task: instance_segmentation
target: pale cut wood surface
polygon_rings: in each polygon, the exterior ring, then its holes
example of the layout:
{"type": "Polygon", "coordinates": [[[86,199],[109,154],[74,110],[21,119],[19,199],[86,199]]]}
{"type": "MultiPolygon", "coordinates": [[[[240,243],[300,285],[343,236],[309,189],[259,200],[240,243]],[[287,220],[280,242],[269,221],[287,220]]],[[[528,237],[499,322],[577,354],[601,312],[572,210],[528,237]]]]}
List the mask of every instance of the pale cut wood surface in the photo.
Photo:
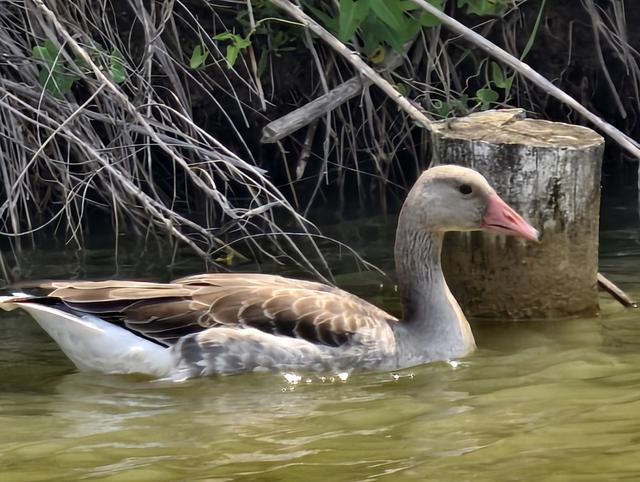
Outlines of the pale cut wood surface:
{"type": "Polygon", "coordinates": [[[604,141],[597,133],[585,127],[525,118],[522,109],[503,111],[487,111],[463,118],[432,124],[433,160],[435,164],[453,163],[473,168],[485,175],[501,197],[541,232],[541,242],[537,244],[479,232],[450,234],[443,255],[444,269],[454,294],[471,316],[519,318],[546,318],[596,314],[598,309],[597,293],[600,174],[604,141]]]}

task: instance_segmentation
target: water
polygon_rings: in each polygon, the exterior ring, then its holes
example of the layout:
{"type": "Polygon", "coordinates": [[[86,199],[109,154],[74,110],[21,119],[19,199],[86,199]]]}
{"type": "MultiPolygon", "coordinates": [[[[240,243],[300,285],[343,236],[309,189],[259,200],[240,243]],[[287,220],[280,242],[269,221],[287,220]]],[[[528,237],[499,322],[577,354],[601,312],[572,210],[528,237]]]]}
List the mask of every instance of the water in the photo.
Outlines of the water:
{"type": "MultiPolygon", "coordinates": [[[[0,334],[0,467],[1,481],[79,480],[146,481],[312,480],[353,481],[359,480],[484,481],[611,481],[640,479],[640,311],[626,311],[603,294],[601,318],[537,323],[484,322],[473,325],[480,351],[455,363],[436,363],[397,373],[360,373],[345,381],[304,374],[300,380],[278,374],[254,374],[193,380],[182,383],[156,382],[144,378],[78,373],[34,322],[20,313],[1,313],[0,334]]],[[[123,249],[116,268],[107,250],[86,251],[80,263],[68,253],[30,253],[22,269],[33,277],[60,277],[71,272],[86,276],[178,276],[195,270],[198,263],[185,261],[168,272],[162,258],[153,253],[143,257],[123,249]]],[[[622,229],[618,225],[603,232],[601,268],[636,298],[640,298],[640,236],[636,225],[622,229]]],[[[391,289],[377,287],[382,280],[366,275],[345,275],[339,278],[343,286],[396,310],[391,289]]],[[[370,259],[389,265],[389,253],[374,252],[388,245],[390,235],[367,245],[370,259]]]]}

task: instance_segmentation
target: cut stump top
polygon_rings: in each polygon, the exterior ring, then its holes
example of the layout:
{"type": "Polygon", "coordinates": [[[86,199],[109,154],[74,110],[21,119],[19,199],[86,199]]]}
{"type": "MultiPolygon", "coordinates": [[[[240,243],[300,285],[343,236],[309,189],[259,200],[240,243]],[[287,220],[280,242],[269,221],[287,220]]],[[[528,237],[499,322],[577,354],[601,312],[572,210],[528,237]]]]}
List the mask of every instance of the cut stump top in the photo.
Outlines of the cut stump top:
{"type": "Polygon", "coordinates": [[[462,118],[456,118],[437,122],[432,125],[434,131],[439,137],[444,138],[486,142],[493,144],[517,144],[535,147],[548,147],[581,149],[601,145],[604,141],[603,137],[586,127],[550,121],[525,118],[525,113],[523,109],[502,109],[475,113],[462,118]]]}

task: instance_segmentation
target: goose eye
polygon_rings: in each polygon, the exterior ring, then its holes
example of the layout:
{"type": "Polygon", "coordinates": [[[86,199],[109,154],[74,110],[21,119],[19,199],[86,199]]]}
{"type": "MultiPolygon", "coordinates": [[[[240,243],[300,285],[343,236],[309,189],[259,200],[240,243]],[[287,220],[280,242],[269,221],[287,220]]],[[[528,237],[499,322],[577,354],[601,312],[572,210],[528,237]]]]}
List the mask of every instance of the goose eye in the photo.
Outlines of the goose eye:
{"type": "Polygon", "coordinates": [[[459,186],[459,192],[465,195],[472,193],[472,188],[470,185],[466,184],[463,184],[459,186]]]}

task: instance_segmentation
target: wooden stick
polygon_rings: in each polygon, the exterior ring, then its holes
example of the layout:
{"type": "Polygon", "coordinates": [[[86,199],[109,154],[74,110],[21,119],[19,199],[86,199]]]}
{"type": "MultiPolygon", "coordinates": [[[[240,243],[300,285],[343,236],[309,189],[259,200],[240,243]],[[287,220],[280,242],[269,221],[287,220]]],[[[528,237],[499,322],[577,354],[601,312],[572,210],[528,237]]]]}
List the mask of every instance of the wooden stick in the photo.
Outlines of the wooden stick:
{"type": "Polygon", "coordinates": [[[640,145],[625,134],[590,111],[572,97],[557,87],[544,77],[534,70],[527,64],[521,61],[464,25],[446,14],[424,0],[410,0],[416,5],[440,20],[442,24],[499,60],[508,65],[521,75],[527,78],[540,88],[578,112],[591,122],[599,129],[610,137],[636,158],[640,159],[640,145]]]}
{"type": "Polygon", "coordinates": [[[363,81],[359,76],[350,79],[332,90],[297,109],[271,122],[264,127],[262,132],[261,143],[274,143],[319,118],[360,93],[363,87],[363,81]]]}
{"type": "Polygon", "coordinates": [[[296,6],[287,0],[271,0],[271,3],[282,9],[309,29],[353,65],[360,74],[377,86],[391,98],[404,111],[424,127],[430,130],[432,122],[416,105],[397,91],[393,85],[386,80],[370,66],[360,58],[358,53],[350,49],[310,17],[300,8],[296,6]]]}
{"type": "MultiPolygon", "coordinates": [[[[368,79],[358,75],[341,84],[328,92],[299,108],[271,122],[264,127],[262,133],[261,143],[273,143],[309,124],[361,93],[362,89],[369,86],[372,82],[368,79]]],[[[394,51],[388,51],[383,66],[383,71],[392,71],[402,65],[403,58],[394,51]]],[[[412,45],[412,41],[406,45],[412,45]]]]}
{"type": "Polygon", "coordinates": [[[601,273],[597,273],[597,279],[598,287],[602,290],[607,292],[615,299],[621,303],[624,307],[629,308],[638,308],[638,304],[634,301],[620,288],[607,278],[601,273]]]}

